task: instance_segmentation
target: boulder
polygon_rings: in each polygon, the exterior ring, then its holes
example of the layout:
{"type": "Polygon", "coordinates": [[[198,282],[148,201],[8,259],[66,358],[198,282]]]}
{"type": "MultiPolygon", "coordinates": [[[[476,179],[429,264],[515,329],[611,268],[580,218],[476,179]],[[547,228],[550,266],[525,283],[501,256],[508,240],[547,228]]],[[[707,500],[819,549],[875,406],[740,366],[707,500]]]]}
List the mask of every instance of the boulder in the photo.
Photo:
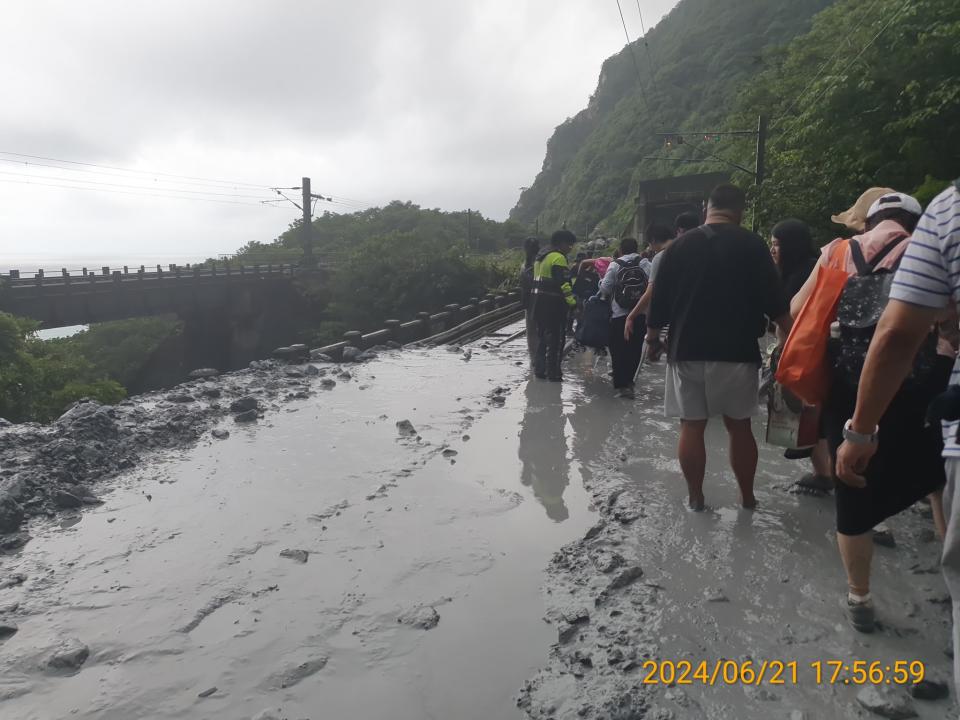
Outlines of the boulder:
{"type": "Polygon", "coordinates": [[[352,346],[346,346],[342,352],[342,361],[346,363],[359,362],[360,358],[363,353],[360,349],[352,346]]]}
{"type": "Polygon", "coordinates": [[[17,531],[24,518],[24,512],[22,506],[8,493],[4,491],[0,491],[0,533],[7,533],[17,531]]]}
{"type": "Polygon", "coordinates": [[[401,614],[398,618],[399,623],[420,629],[427,630],[434,628],[439,623],[440,617],[435,608],[428,606],[418,606],[401,614]]]}
{"type": "Polygon", "coordinates": [[[242,413],[252,410],[256,410],[260,407],[257,399],[250,396],[246,396],[237,399],[232,402],[229,409],[231,413],[242,413]]]}
{"type": "Polygon", "coordinates": [[[215,377],[220,374],[219,370],[212,368],[200,368],[192,371],[187,375],[191,379],[199,379],[215,377]]]}
{"type": "Polygon", "coordinates": [[[909,697],[904,691],[887,686],[871,686],[863,687],[856,696],[858,703],[866,709],[875,714],[890,720],[906,720],[919,717],[909,697]]]}
{"type": "Polygon", "coordinates": [[[89,657],[90,652],[88,647],[77,639],[68,638],[62,642],[60,646],[51,654],[47,661],[46,666],[50,669],[56,670],[73,671],[79,670],[89,657]]]}
{"type": "Polygon", "coordinates": [[[310,361],[315,362],[332,363],[333,359],[328,355],[322,352],[320,348],[310,350],[309,355],[310,361]]]}
{"type": "Polygon", "coordinates": [[[216,439],[223,440],[229,438],[230,434],[228,430],[221,428],[216,428],[212,430],[211,435],[216,439]]]}
{"type": "Polygon", "coordinates": [[[165,399],[171,402],[181,404],[191,403],[195,401],[194,397],[188,394],[182,393],[172,393],[167,395],[165,399]]]}
{"type": "Polygon", "coordinates": [[[304,564],[308,562],[309,552],[301,549],[285,549],[280,552],[280,557],[291,559],[299,563],[304,564]]]}
{"type": "Polygon", "coordinates": [[[413,437],[417,435],[417,430],[410,421],[405,419],[397,422],[396,425],[398,432],[402,437],[413,437]]]}
{"type": "Polygon", "coordinates": [[[393,349],[395,350],[404,348],[402,344],[393,340],[391,340],[386,343],[386,345],[389,349],[393,349]]]}
{"type": "Polygon", "coordinates": [[[309,364],[305,366],[303,371],[305,375],[310,376],[316,376],[320,374],[320,370],[314,365],[309,364]]]}
{"type": "Polygon", "coordinates": [[[251,409],[239,413],[234,416],[234,421],[237,423],[246,423],[255,422],[258,418],[258,411],[255,409],[251,409]]]}
{"type": "Polygon", "coordinates": [[[81,507],[84,504],[81,498],[66,490],[59,488],[53,492],[52,498],[54,505],[60,509],[69,509],[81,507]]]}
{"type": "Polygon", "coordinates": [[[201,395],[204,397],[213,399],[221,397],[222,393],[220,388],[214,387],[206,387],[201,390],[201,395]]]}

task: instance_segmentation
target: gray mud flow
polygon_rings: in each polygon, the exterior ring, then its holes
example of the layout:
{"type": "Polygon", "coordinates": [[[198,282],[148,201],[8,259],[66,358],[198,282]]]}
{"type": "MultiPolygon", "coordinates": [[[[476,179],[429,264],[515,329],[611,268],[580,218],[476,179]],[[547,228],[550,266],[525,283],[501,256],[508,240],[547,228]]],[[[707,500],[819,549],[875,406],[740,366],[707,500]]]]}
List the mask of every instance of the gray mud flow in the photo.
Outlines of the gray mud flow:
{"type": "Polygon", "coordinates": [[[0,558],[0,626],[13,625],[17,632],[0,635],[0,717],[6,720],[181,718],[389,718],[393,720],[522,718],[516,703],[518,689],[543,663],[556,632],[545,622],[542,588],[552,552],[584,534],[596,519],[578,476],[579,461],[568,453],[573,389],[527,384],[523,340],[502,347],[477,343],[470,354],[440,348],[383,354],[375,362],[349,367],[352,377],[337,376],[335,388],[285,404],[253,426],[222,422],[232,436],[219,442],[207,433],[196,447],[156,454],[139,468],[98,485],[102,506],[30,525],[32,540],[24,549],[0,558]]]}
{"type": "Polygon", "coordinates": [[[817,685],[812,661],[878,661],[892,669],[896,661],[923,661],[927,674],[945,682],[951,677],[949,596],[939,570],[940,543],[935,539],[929,507],[921,503],[889,521],[894,547],[876,547],[871,585],[881,627],[872,635],[859,634],[847,625],[840,603],[847,587],[836,545],[833,496],[800,495],[794,481],[809,470],[809,462],[784,460],[781,451],[761,443],[765,417],[753,423],[761,450],[756,489],[761,508],[754,512],[739,510],[736,484],[727,462],[726,435],[719,421],[708,427],[707,512],[695,513],[685,509],[686,489],[676,457],[677,424],[662,417],[664,365],[643,368],[635,402],[613,399],[603,360],[595,370],[590,352],[571,358],[566,374],[574,380],[571,451],[600,518],[583,539],[567,545],[552,558],[545,587],[547,614],[557,631],[547,664],[524,686],[519,704],[534,718],[766,720],[808,720],[883,717],[958,718],[950,681],[950,700],[913,700],[903,688],[882,686],[876,692],[838,680],[817,685]],[[651,675],[648,660],[713,664],[722,659],[753,662],[756,669],[765,661],[797,662],[798,678],[779,684],[678,684],[669,672],[651,675]],[[864,704],[882,707],[882,715],[867,709],[864,704]]]}

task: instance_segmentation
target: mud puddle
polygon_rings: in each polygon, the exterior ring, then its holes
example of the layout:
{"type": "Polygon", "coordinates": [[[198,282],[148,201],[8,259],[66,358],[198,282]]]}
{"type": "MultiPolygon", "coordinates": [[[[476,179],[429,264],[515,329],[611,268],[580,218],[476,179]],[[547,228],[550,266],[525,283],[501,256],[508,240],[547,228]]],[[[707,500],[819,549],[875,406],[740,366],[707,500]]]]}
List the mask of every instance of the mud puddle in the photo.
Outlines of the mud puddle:
{"type": "MultiPolygon", "coordinates": [[[[738,509],[736,484],[727,464],[726,439],[719,422],[708,430],[707,513],[691,513],[684,508],[685,487],[675,455],[676,426],[662,417],[663,365],[643,369],[635,404],[612,398],[603,363],[595,370],[588,353],[571,359],[573,454],[583,459],[580,474],[602,518],[583,539],[564,547],[552,559],[545,588],[547,611],[557,633],[547,664],[524,688],[520,702],[533,718],[801,720],[879,717],[857,701],[864,688],[844,681],[848,670],[834,683],[816,682],[813,661],[877,661],[892,668],[897,661],[922,661],[928,676],[949,680],[950,603],[938,566],[940,544],[934,538],[928,507],[921,504],[888,522],[896,546],[876,548],[871,584],[881,627],[874,635],[859,634],[847,625],[839,603],[845,592],[845,575],[836,549],[833,498],[794,494],[793,482],[810,469],[807,463],[785,461],[778,450],[761,444],[757,495],[762,507],[753,513],[738,509]],[[648,685],[649,660],[711,664],[723,660],[797,662],[797,682],[748,684],[743,682],[678,684],[669,677],[648,685]]],[[[892,703],[925,719],[959,716],[952,698],[934,702],[910,699],[902,688],[880,688],[892,703]]],[[[764,419],[754,423],[760,441],[764,419]]]]}
{"type": "Polygon", "coordinates": [[[517,690],[542,664],[556,631],[543,621],[545,568],[555,549],[581,536],[597,520],[581,484],[571,388],[525,382],[522,339],[501,349],[475,345],[471,356],[438,348],[394,354],[355,368],[327,392],[285,404],[251,427],[225,423],[232,436],[167,454],[98,487],[103,505],[30,525],[31,543],[0,560],[0,580],[14,580],[0,592],[0,621],[17,629],[0,640],[0,716],[14,720],[172,718],[519,718],[517,690]]]}

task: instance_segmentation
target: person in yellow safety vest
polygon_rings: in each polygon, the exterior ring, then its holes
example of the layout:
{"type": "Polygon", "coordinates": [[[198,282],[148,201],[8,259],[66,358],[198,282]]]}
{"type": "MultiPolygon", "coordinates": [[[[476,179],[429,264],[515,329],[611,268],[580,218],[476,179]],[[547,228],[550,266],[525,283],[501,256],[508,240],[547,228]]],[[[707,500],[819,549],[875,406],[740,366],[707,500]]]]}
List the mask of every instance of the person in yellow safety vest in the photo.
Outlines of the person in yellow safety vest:
{"type": "Polygon", "coordinates": [[[550,245],[538,254],[534,267],[533,305],[538,335],[537,347],[534,359],[534,373],[537,378],[558,382],[562,380],[561,357],[565,340],[568,312],[576,307],[576,303],[569,277],[567,255],[576,243],[576,236],[568,230],[559,230],[552,235],[550,245]]]}

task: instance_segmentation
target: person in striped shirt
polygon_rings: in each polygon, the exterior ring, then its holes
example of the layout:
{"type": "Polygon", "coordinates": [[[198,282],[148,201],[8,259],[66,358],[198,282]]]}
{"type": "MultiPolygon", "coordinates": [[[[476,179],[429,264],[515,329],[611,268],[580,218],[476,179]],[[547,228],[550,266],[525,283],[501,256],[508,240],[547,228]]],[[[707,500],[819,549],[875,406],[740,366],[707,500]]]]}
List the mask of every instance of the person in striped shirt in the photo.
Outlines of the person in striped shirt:
{"type": "MultiPolygon", "coordinates": [[[[917,226],[894,279],[889,302],[879,323],[863,368],[854,414],[846,426],[845,441],[838,450],[836,469],[839,480],[855,487],[864,487],[863,474],[876,451],[878,423],[912,366],[915,356],[931,326],[951,304],[960,306],[960,184],[959,180],[932,201],[917,226]]],[[[943,500],[947,523],[942,558],[942,570],[953,600],[954,683],[960,688],[960,437],[960,418],[960,405],[960,364],[958,360],[950,378],[951,390],[943,397],[956,398],[951,407],[942,408],[944,448],[947,483],[943,500]]]]}

